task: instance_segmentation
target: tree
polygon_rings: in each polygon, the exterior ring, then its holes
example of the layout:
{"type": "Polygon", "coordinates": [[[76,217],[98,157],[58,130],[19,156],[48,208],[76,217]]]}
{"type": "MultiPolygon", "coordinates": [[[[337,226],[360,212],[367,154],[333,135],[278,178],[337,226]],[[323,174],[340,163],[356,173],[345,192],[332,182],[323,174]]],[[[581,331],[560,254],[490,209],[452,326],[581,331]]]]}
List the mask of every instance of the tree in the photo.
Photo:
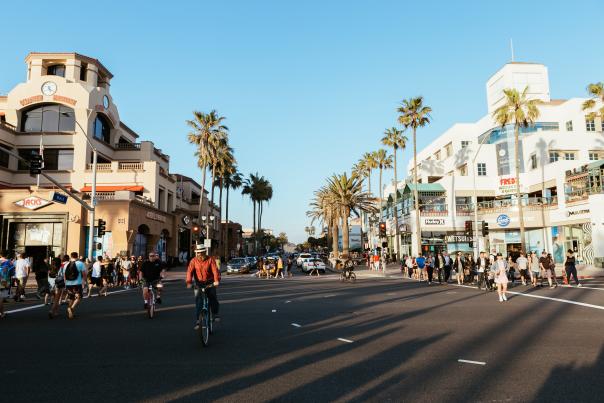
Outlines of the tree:
{"type": "Polygon", "coordinates": [[[281,249],[283,249],[285,245],[289,242],[286,233],[283,232],[279,233],[279,234],[277,238],[278,244],[279,244],[281,249]]]}
{"type": "Polygon", "coordinates": [[[346,257],[349,253],[349,232],[348,219],[353,212],[358,217],[361,211],[370,212],[376,210],[369,194],[362,189],[362,180],[358,177],[354,175],[349,177],[346,173],[339,175],[333,174],[327,181],[326,189],[327,189],[329,202],[333,205],[341,220],[342,232],[342,254],[346,257]]]}
{"type": "MultiPolygon", "coordinates": [[[[233,153],[233,149],[228,144],[228,140],[224,138],[216,143],[216,147],[211,148],[210,159],[211,157],[210,164],[212,175],[211,205],[214,205],[214,191],[216,186],[219,186],[219,208],[220,216],[218,226],[222,220],[222,199],[224,176],[233,170],[236,162],[233,153]]],[[[209,216],[207,216],[205,220],[209,220],[209,216]]]]}
{"type": "Polygon", "coordinates": [[[379,169],[379,192],[380,190],[379,197],[380,218],[383,222],[383,205],[382,207],[383,199],[382,176],[384,169],[388,169],[392,168],[392,156],[387,154],[386,150],[380,149],[372,153],[374,154],[374,158],[376,162],[379,169]]]}
{"type": "Polygon", "coordinates": [[[397,150],[399,149],[404,150],[406,147],[407,137],[403,135],[403,131],[399,130],[394,127],[388,129],[384,132],[384,136],[381,141],[385,146],[392,147],[393,152],[394,168],[394,214],[395,232],[398,258],[400,258],[400,241],[398,217],[398,189],[397,166],[397,150]]]}
{"type": "Polygon", "coordinates": [[[414,161],[413,165],[414,201],[416,228],[416,238],[417,252],[420,253],[421,249],[421,233],[420,222],[419,199],[417,172],[417,148],[416,135],[418,127],[424,127],[430,123],[432,109],[428,106],[423,105],[423,96],[403,100],[397,111],[400,115],[398,118],[399,123],[406,129],[412,128],[413,138],[413,151],[414,161]]]}
{"type": "Polygon", "coordinates": [[[519,143],[519,131],[521,127],[526,128],[534,125],[535,121],[539,117],[540,113],[538,106],[542,101],[535,99],[527,99],[528,87],[527,85],[521,93],[516,89],[512,88],[504,89],[505,104],[496,109],[492,115],[495,121],[504,129],[507,124],[514,124],[514,144],[516,195],[518,206],[520,228],[521,250],[526,252],[525,243],[525,228],[523,214],[523,209],[520,191],[520,182],[519,178],[520,170],[519,143]]]}
{"type": "Polygon", "coordinates": [[[582,108],[585,111],[589,111],[587,119],[593,120],[597,117],[600,117],[604,122],[604,83],[599,82],[587,85],[587,91],[590,96],[590,98],[583,103],[582,108]],[[602,103],[599,109],[595,110],[598,100],[602,103]]]}
{"type": "Polygon", "coordinates": [[[242,174],[237,171],[237,167],[233,165],[232,170],[225,175],[224,180],[224,185],[226,192],[226,215],[225,219],[227,224],[227,227],[225,233],[225,242],[224,246],[225,256],[228,260],[228,247],[229,241],[228,234],[229,212],[229,191],[239,189],[242,185],[243,177],[242,179],[242,174]]]}
{"type": "Polygon", "coordinates": [[[255,253],[258,254],[258,248],[257,241],[262,231],[261,222],[261,218],[263,207],[263,203],[272,200],[273,191],[272,186],[268,180],[256,173],[257,174],[250,174],[248,178],[243,181],[242,195],[248,195],[253,203],[254,208],[253,211],[253,223],[255,243],[255,253]],[[257,216],[255,211],[258,205],[258,221],[256,221],[257,216]]]}
{"type": "Polygon", "coordinates": [[[364,153],[360,161],[363,165],[366,171],[367,171],[368,185],[368,190],[370,195],[372,194],[371,183],[371,174],[374,168],[375,169],[379,167],[375,158],[375,154],[370,152],[365,152],[367,153],[364,153]]]}
{"type": "Polygon", "coordinates": [[[203,196],[205,189],[206,172],[214,149],[220,141],[228,139],[228,128],[222,123],[226,118],[218,115],[213,109],[210,113],[206,113],[197,111],[193,112],[194,118],[191,120],[187,120],[187,124],[191,129],[188,135],[188,139],[189,143],[196,145],[197,149],[195,153],[198,159],[198,166],[202,169],[201,193],[198,217],[200,220],[203,214],[202,210],[203,206],[203,196]]]}
{"type": "Polygon", "coordinates": [[[339,252],[338,243],[339,234],[338,227],[338,219],[339,215],[336,207],[332,202],[328,189],[323,187],[314,193],[314,197],[309,204],[311,209],[307,212],[307,216],[311,218],[311,223],[317,220],[322,222],[327,225],[328,231],[332,239],[332,251],[335,257],[337,257],[339,252]]]}

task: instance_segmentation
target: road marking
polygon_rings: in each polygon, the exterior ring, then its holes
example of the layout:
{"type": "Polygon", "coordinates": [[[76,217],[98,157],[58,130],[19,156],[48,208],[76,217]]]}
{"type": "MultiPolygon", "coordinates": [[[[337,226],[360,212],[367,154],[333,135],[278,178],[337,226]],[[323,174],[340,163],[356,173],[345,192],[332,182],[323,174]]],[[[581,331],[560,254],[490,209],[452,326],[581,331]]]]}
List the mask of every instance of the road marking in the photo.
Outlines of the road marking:
{"type": "Polygon", "coordinates": [[[292,326],[299,328],[302,326],[296,323],[291,323],[292,326]]]}
{"type": "Polygon", "coordinates": [[[337,295],[334,294],[332,295],[327,295],[323,297],[325,298],[335,297],[337,295]]]}
{"type": "Polygon", "coordinates": [[[458,362],[465,363],[473,364],[478,365],[486,365],[486,362],[475,361],[460,359],[458,359],[458,362]]]}
{"type": "Polygon", "coordinates": [[[273,314],[274,313],[278,311],[275,309],[272,310],[273,314]]]}
{"type": "Polygon", "coordinates": [[[284,303],[288,304],[286,303],[291,303],[291,301],[290,302],[289,300],[284,303]]]}
{"type": "Polygon", "coordinates": [[[27,307],[6,311],[6,314],[21,312],[38,308],[45,306],[44,304],[38,304],[40,305],[35,305],[27,307]]]}
{"type": "Polygon", "coordinates": [[[351,340],[346,339],[342,338],[338,338],[337,340],[348,343],[353,343],[353,341],[351,340]]]}

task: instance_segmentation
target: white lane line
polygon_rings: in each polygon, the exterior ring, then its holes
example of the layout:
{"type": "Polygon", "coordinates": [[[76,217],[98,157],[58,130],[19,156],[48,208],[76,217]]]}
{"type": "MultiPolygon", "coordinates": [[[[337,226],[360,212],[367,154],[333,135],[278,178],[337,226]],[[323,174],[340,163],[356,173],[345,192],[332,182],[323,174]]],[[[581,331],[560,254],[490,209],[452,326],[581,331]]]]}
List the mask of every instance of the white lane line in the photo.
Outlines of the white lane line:
{"type": "Polygon", "coordinates": [[[27,307],[6,311],[6,314],[21,312],[38,308],[45,306],[44,304],[38,304],[40,305],[35,305],[27,307]]]}
{"type": "Polygon", "coordinates": [[[335,297],[337,295],[334,294],[332,295],[327,295],[323,297],[325,298],[335,297]]]}
{"type": "Polygon", "coordinates": [[[299,328],[302,326],[296,323],[291,323],[292,326],[299,328]]]}
{"type": "Polygon", "coordinates": [[[478,365],[486,365],[486,362],[475,361],[460,359],[458,359],[458,362],[465,363],[473,364],[478,365]]]}
{"type": "MultiPolygon", "coordinates": [[[[507,294],[511,294],[526,297],[555,301],[564,303],[577,305],[581,306],[595,309],[604,310],[604,306],[602,306],[574,301],[565,299],[550,297],[532,294],[521,293],[507,290],[507,294]]],[[[476,291],[476,287],[471,286],[454,284],[455,286],[460,287],[475,289],[476,291]]]]}
{"type": "Polygon", "coordinates": [[[338,338],[337,340],[348,343],[353,343],[353,341],[351,340],[346,339],[342,338],[338,338]]]}
{"type": "Polygon", "coordinates": [[[273,314],[274,313],[278,311],[276,309],[272,309],[273,314]]]}
{"type": "Polygon", "coordinates": [[[290,302],[289,300],[284,303],[288,304],[286,303],[291,303],[291,301],[290,302]]]}

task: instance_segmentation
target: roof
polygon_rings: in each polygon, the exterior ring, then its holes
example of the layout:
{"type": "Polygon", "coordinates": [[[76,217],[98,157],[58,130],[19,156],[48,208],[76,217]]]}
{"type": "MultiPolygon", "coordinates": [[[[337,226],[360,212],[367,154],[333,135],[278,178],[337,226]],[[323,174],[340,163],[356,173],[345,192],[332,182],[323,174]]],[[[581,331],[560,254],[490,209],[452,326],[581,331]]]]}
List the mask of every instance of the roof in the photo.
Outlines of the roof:
{"type": "MultiPolygon", "coordinates": [[[[118,185],[113,186],[97,186],[96,189],[97,192],[105,192],[124,191],[128,191],[139,192],[144,190],[144,186],[136,186],[118,185]]],[[[83,192],[91,192],[92,190],[91,186],[83,186],[80,191],[83,192]]]]}
{"type": "Polygon", "coordinates": [[[97,59],[93,58],[74,52],[31,52],[26,56],[25,61],[28,62],[31,57],[34,56],[66,58],[70,58],[70,57],[82,60],[88,63],[92,63],[97,65],[100,71],[109,78],[113,78],[113,74],[97,59]]]}
{"type": "MultiPolygon", "coordinates": [[[[197,181],[188,176],[176,173],[177,174],[172,174],[176,177],[177,181],[190,182],[192,183],[199,188],[201,188],[201,187],[197,181]]],[[[208,191],[204,189],[204,193],[208,193],[208,191]]]]}
{"type": "Polygon", "coordinates": [[[121,120],[120,122],[120,127],[122,128],[134,137],[137,138],[140,136],[124,123],[121,120]]]}
{"type": "MultiPolygon", "coordinates": [[[[445,190],[441,184],[437,183],[418,183],[417,188],[418,192],[445,192],[445,190]]],[[[408,188],[410,192],[415,190],[415,184],[406,184],[406,185],[403,192],[406,192],[408,188]]]]}

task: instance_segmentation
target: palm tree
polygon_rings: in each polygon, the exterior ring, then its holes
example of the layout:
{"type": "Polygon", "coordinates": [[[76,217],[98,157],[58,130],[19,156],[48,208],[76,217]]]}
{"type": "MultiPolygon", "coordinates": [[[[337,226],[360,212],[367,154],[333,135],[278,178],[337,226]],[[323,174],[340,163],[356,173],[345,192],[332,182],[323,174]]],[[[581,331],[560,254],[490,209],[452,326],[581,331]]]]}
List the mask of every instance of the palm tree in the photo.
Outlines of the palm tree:
{"type": "Polygon", "coordinates": [[[503,128],[509,124],[514,124],[514,141],[516,196],[518,203],[518,208],[520,228],[521,250],[525,252],[525,229],[523,215],[523,208],[521,200],[519,175],[520,171],[519,144],[519,131],[521,127],[526,128],[532,126],[540,115],[538,105],[542,101],[535,99],[527,99],[528,86],[527,85],[521,93],[516,89],[512,88],[504,89],[503,92],[505,96],[505,104],[496,109],[492,115],[495,121],[503,128]]]}
{"type": "MultiPolygon", "coordinates": [[[[588,111],[594,109],[598,100],[604,104],[604,83],[600,82],[596,83],[588,84],[587,90],[591,98],[587,100],[583,103],[582,108],[584,111],[588,111]]],[[[604,120],[604,105],[602,105],[599,110],[591,111],[587,116],[588,119],[593,120],[598,116],[604,120]]]]}
{"type": "Polygon", "coordinates": [[[258,189],[261,176],[258,173],[254,174],[250,173],[248,178],[243,180],[242,195],[248,195],[253,204],[253,225],[254,247],[256,255],[257,253],[257,247],[256,242],[257,238],[256,221],[256,205],[259,199],[259,193],[258,189]]]}
{"type": "Polygon", "coordinates": [[[332,242],[332,250],[334,254],[334,258],[338,256],[338,212],[330,197],[327,187],[323,187],[314,193],[314,197],[310,204],[311,209],[307,212],[307,216],[311,218],[311,225],[316,220],[322,221],[328,228],[328,234],[330,234],[332,242]]]}
{"type": "Polygon", "coordinates": [[[374,157],[376,162],[379,169],[379,188],[380,192],[379,195],[380,217],[381,221],[383,221],[383,212],[382,207],[383,199],[382,176],[383,170],[392,168],[392,156],[387,154],[386,150],[382,149],[378,149],[380,150],[374,152],[374,157]]]}
{"type": "Polygon", "coordinates": [[[407,137],[403,135],[403,131],[399,130],[394,127],[385,130],[382,140],[382,144],[386,146],[392,147],[394,164],[394,181],[395,185],[394,192],[394,215],[395,231],[397,251],[397,257],[400,257],[400,242],[398,216],[398,189],[397,166],[397,150],[399,149],[404,150],[406,146],[406,142],[408,141],[407,137]]]}
{"type": "Polygon", "coordinates": [[[367,153],[364,153],[360,161],[358,162],[362,162],[364,166],[368,173],[367,173],[369,193],[372,194],[371,183],[371,176],[372,170],[378,168],[378,166],[374,153],[369,152],[365,152],[367,153]]]}
{"type": "Polygon", "coordinates": [[[186,121],[191,130],[188,135],[188,142],[194,144],[198,147],[195,153],[198,159],[198,165],[202,171],[201,192],[198,219],[202,218],[203,196],[205,189],[206,171],[211,160],[212,150],[221,140],[228,139],[228,128],[222,123],[226,118],[218,115],[213,109],[210,113],[206,113],[197,111],[193,111],[194,119],[186,121]]]}
{"type": "Polygon", "coordinates": [[[231,189],[236,190],[242,186],[243,179],[242,174],[238,172],[236,166],[233,166],[231,171],[226,174],[223,181],[224,187],[226,191],[226,206],[225,219],[227,226],[225,232],[225,241],[224,246],[225,256],[228,260],[228,246],[229,242],[228,235],[229,209],[229,190],[231,189]]]}
{"type": "Polygon", "coordinates": [[[361,211],[370,212],[376,210],[369,194],[363,190],[362,181],[359,177],[353,175],[349,177],[346,173],[339,175],[334,174],[327,181],[326,189],[329,195],[328,199],[334,206],[341,222],[342,228],[342,253],[345,258],[349,253],[349,231],[348,220],[352,212],[358,217],[361,211]]]}
{"type": "Polygon", "coordinates": [[[248,195],[253,203],[254,207],[253,212],[253,222],[256,254],[258,253],[256,240],[257,241],[262,232],[261,221],[263,209],[263,203],[271,200],[273,195],[273,188],[269,181],[265,178],[257,173],[255,174],[250,174],[248,178],[243,181],[244,184],[242,190],[242,195],[248,195]],[[258,207],[258,215],[256,215],[256,207],[258,207]]]}
{"type": "Polygon", "coordinates": [[[259,191],[260,196],[259,201],[258,228],[261,233],[262,229],[262,217],[264,206],[263,202],[269,202],[272,198],[273,194],[273,190],[272,186],[269,181],[262,177],[261,179],[259,191]]]}
{"type": "Polygon", "coordinates": [[[406,129],[411,128],[413,135],[413,143],[414,165],[413,172],[414,194],[414,201],[416,228],[416,238],[417,252],[421,253],[421,233],[420,222],[419,199],[417,172],[417,147],[416,136],[417,128],[427,126],[430,122],[432,109],[428,106],[423,105],[423,96],[417,96],[419,97],[403,100],[401,105],[397,110],[400,115],[397,120],[406,129]]]}

